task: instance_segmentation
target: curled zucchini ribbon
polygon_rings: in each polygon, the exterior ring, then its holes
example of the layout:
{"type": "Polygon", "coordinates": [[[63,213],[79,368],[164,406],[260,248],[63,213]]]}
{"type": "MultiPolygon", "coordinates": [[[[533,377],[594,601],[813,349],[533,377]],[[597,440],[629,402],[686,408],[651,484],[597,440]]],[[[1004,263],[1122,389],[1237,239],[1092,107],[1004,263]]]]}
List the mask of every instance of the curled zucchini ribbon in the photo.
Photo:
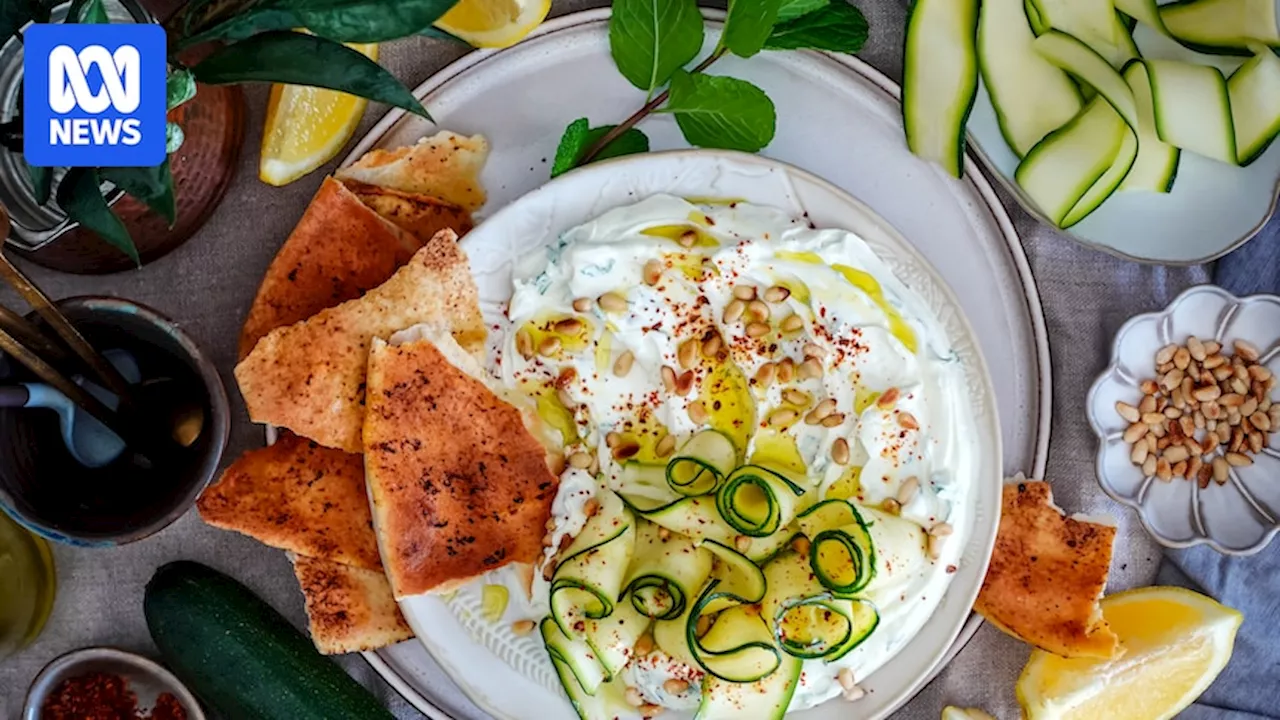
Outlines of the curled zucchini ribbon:
{"type": "Polygon", "coordinates": [[[751,537],[766,537],[775,533],[782,527],[788,525],[796,515],[799,508],[799,500],[805,493],[804,489],[776,471],[757,465],[745,465],[732,472],[716,496],[716,506],[723,520],[736,531],[751,537]]]}
{"type": "Polygon", "coordinates": [[[699,496],[715,492],[725,477],[736,467],[737,453],[731,440],[716,430],[704,430],[691,437],[666,466],[666,479],[671,490],[680,496],[699,496]]]}
{"type": "Polygon", "coordinates": [[[864,641],[878,625],[879,615],[874,605],[865,600],[838,596],[826,588],[811,570],[809,559],[798,553],[787,551],[775,558],[764,570],[768,590],[761,603],[761,614],[772,630],[774,638],[783,651],[792,656],[804,659],[824,659],[829,662],[840,659],[864,641]]]}
{"type": "Polygon", "coordinates": [[[615,493],[604,491],[600,497],[601,505],[599,512],[590,518],[583,529],[563,553],[550,587],[551,614],[562,633],[574,637],[585,632],[585,621],[605,618],[613,612],[616,598],[620,597],[628,567],[635,550],[636,518],[615,493]]]}
{"type": "Polygon", "coordinates": [[[754,605],[764,598],[767,590],[764,572],[751,560],[729,547],[713,540],[708,540],[703,545],[716,556],[710,579],[688,616],[685,626],[685,640],[690,655],[705,672],[726,681],[748,684],[770,675],[779,667],[782,658],[774,641],[772,632],[754,605]],[[712,623],[701,636],[698,631],[703,617],[712,623]]]}
{"type": "Polygon", "coordinates": [[[697,547],[687,536],[670,534],[664,539],[662,529],[654,523],[642,519],[637,521],[638,527],[634,554],[629,568],[625,587],[634,610],[646,617],[661,620],[672,620],[683,615],[688,605],[705,583],[711,571],[713,555],[707,550],[697,547]]]}
{"type": "Polygon", "coordinates": [[[842,500],[828,500],[809,509],[797,519],[798,530],[810,539],[809,560],[812,570],[818,581],[835,595],[848,597],[865,590],[876,575],[876,558],[874,544],[866,523],[861,515],[852,504],[842,500]]]}

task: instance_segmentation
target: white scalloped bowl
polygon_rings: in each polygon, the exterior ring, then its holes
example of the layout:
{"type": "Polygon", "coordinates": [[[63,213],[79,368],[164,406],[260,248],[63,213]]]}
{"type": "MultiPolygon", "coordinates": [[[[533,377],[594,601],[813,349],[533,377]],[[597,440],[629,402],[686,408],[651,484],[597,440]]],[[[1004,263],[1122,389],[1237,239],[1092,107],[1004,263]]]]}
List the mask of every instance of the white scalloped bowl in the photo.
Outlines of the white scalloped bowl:
{"type": "Polygon", "coordinates": [[[1099,439],[1096,476],[1106,494],[1135,510],[1149,533],[1164,546],[1179,548],[1205,544],[1224,554],[1247,555],[1263,550],[1280,529],[1280,440],[1275,434],[1251,466],[1232,468],[1229,482],[1200,489],[1197,483],[1178,478],[1166,483],[1146,476],[1130,460],[1130,449],[1121,436],[1128,424],[1115,410],[1117,400],[1135,405],[1142,396],[1139,383],[1155,374],[1154,355],[1168,343],[1184,343],[1188,336],[1216,340],[1228,348],[1234,340],[1245,340],[1262,350],[1261,362],[1275,374],[1280,375],[1280,297],[1262,294],[1240,299],[1213,285],[1201,285],[1185,291],[1163,311],[1139,315],[1126,322],[1114,340],[1111,363],[1090,389],[1087,405],[1088,418],[1099,439]]]}

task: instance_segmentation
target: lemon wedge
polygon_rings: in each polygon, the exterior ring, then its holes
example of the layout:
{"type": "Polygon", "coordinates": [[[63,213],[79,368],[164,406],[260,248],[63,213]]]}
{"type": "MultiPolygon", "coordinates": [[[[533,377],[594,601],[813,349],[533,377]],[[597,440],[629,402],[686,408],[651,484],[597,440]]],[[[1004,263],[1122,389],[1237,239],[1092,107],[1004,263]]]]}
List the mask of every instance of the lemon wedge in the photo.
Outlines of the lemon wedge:
{"type": "Polygon", "coordinates": [[[1028,720],[1155,720],[1171,718],[1189,705],[1210,685],[1230,659],[1236,633],[1243,619],[1240,613],[1197,593],[1177,587],[1152,587],[1127,591],[1104,598],[1100,608],[1113,631],[1120,637],[1121,653],[1109,660],[1085,658],[1067,659],[1039,650],[1034,651],[1017,684],[1017,695],[1028,720]]]}
{"type": "Polygon", "coordinates": [[[544,20],[550,10],[550,0],[461,0],[436,22],[436,26],[454,35],[476,47],[493,48],[507,47],[521,40],[544,20]]]}
{"type": "Polygon", "coordinates": [[[983,710],[976,708],[962,708],[954,706],[947,706],[942,709],[941,720],[996,720],[993,716],[983,710]]]}
{"type": "MultiPolygon", "coordinates": [[[[259,177],[263,182],[275,186],[288,184],[315,170],[333,158],[349,140],[359,124],[368,103],[365,99],[332,90],[304,86],[273,84],[270,95],[260,156],[259,177]]],[[[347,44],[376,62],[378,55],[378,44],[347,44]]]]}

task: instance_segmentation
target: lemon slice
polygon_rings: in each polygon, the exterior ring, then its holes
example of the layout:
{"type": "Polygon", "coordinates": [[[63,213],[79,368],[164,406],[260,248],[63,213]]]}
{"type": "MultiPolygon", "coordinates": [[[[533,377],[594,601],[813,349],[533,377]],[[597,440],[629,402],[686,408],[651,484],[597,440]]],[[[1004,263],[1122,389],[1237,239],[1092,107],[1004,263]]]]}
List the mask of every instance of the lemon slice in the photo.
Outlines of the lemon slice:
{"type": "Polygon", "coordinates": [[[510,46],[521,40],[544,20],[550,9],[550,0],[461,0],[436,22],[436,26],[477,47],[498,48],[510,46]]]}
{"type": "Polygon", "coordinates": [[[1156,720],[1170,718],[1192,703],[1214,680],[1230,659],[1236,633],[1243,619],[1240,613],[1197,593],[1177,587],[1152,587],[1123,592],[1105,598],[1101,603],[1104,616],[1121,641],[1121,654],[1109,660],[1084,658],[1066,659],[1039,650],[1034,651],[1018,682],[1017,694],[1028,720],[1156,720]]]}
{"type": "MultiPolygon", "coordinates": [[[[274,186],[286,185],[317,169],[335,156],[352,136],[367,106],[367,100],[338,91],[304,86],[272,84],[260,156],[259,176],[262,181],[274,186]]],[[[348,46],[377,61],[378,44],[349,44],[348,46]]]]}

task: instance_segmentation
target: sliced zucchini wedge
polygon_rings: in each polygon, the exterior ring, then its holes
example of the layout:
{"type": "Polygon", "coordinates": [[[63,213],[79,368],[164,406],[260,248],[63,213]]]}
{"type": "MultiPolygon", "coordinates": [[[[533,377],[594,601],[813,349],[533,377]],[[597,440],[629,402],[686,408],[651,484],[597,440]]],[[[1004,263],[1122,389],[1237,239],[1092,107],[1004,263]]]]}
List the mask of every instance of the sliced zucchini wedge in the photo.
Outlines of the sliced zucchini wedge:
{"type": "Polygon", "coordinates": [[[542,620],[540,628],[544,643],[559,671],[559,665],[563,664],[568,673],[558,672],[566,691],[577,708],[581,695],[594,696],[605,679],[604,671],[585,639],[574,638],[562,632],[552,618],[548,617],[542,620]]]}
{"type": "Polygon", "coordinates": [[[1114,21],[1115,9],[1112,0],[1030,0],[1036,7],[1041,21],[1050,27],[1086,41],[1091,45],[1097,43],[1107,46],[1114,46],[1119,42],[1115,34],[1117,27],[1114,21]]]}
{"type": "Polygon", "coordinates": [[[906,30],[902,108],[907,143],[912,152],[921,158],[935,162],[956,178],[962,175],[966,123],[976,97],[977,83],[976,35],[979,0],[914,0],[909,11],[906,30]]]}
{"type": "Polygon", "coordinates": [[[1215,67],[1168,60],[1146,60],[1145,64],[1150,79],[1155,127],[1161,140],[1173,146],[1233,165],[1238,164],[1232,111],[1226,81],[1221,72],[1215,67]]]}
{"type": "Polygon", "coordinates": [[[1165,35],[1169,34],[1163,23],[1156,0],[1114,0],[1115,8],[1135,21],[1140,22],[1165,35]]]}
{"type": "MultiPolygon", "coordinates": [[[[977,53],[982,78],[993,105],[1002,135],[1016,155],[1022,157],[1050,132],[1066,123],[1084,106],[1079,91],[1066,73],[1042,57],[1032,48],[1034,19],[1029,27],[1022,0],[986,0],[982,3],[979,20],[977,53]]],[[[1035,10],[1027,1],[1027,12],[1035,10]]]]}
{"type": "Polygon", "coordinates": [[[1237,158],[1240,165],[1248,165],[1264,153],[1280,132],[1280,59],[1266,47],[1258,47],[1254,57],[1234,72],[1227,82],[1237,147],[1237,158]]]}
{"type": "Polygon", "coordinates": [[[1049,220],[1060,227],[1071,210],[1113,164],[1120,151],[1122,142],[1130,129],[1111,105],[1100,97],[1095,99],[1071,121],[1049,135],[1027,154],[1015,172],[1015,179],[1022,190],[1049,220]]]}
{"type": "Polygon", "coordinates": [[[733,470],[737,462],[737,452],[732,441],[720,432],[713,430],[704,430],[696,434],[688,440],[666,467],[666,479],[672,491],[681,495],[690,496],[709,494],[715,492],[724,478],[733,470]]]}
{"type": "Polygon", "coordinates": [[[1119,71],[1093,49],[1076,38],[1061,32],[1053,30],[1037,38],[1033,43],[1034,49],[1050,62],[1094,88],[1098,94],[1109,102],[1131,127],[1136,127],[1138,123],[1136,107],[1132,92],[1119,71]]]}
{"type": "Polygon", "coordinates": [[[1274,0],[1190,0],[1166,5],[1159,8],[1161,20],[1168,33],[1184,45],[1203,52],[1222,54],[1250,54],[1249,45],[1254,44],[1280,46],[1280,31],[1277,27],[1277,14],[1274,0]]]}
{"type": "Polygon", "coordinates": [[[1117,191],[1139,190],[1160,193],[1168,193],[1174,184],[1181,153],[1179,149],[1162,141],[1155,128],[1154,111],[1150,83],[1145,64],[1141,61],[1133,61],[1124,69],[1123,76],[1133,92],[1138,116],[1137,137],[1137,157],[1117,191]]]}
{"type": "Polygon", "coordinates": [[[747,716],[761,720],[783,720],[799,682],[803,660],[786,655],[775,671],[766,677],[753,683],[731,683],[709,675],[704,682],[700,704],[693,720],[741,720],[747,716]]]}
{"type": "Polygon", "coordinates": [[[1062,228],[1068,228],[1078,223],[1103,204],[1114,193],[1133,167],[1138,154],[1138,138],[1132,128],[1126,128],[1118,153],[1111,166],[1089,189],[1063,219],[1062,228]]]}
{"type": "Polygon", "coordinates": [[[599,496],[601,509],[588,520],[583,529],[562,553],[551,582],[550,593],[551,616],[564,634],[575,638],[586,631],[586,620],[597,620],[608,616],[613,612],[635,550],[636,522],[634,515],[613,491],[603,490],[599,496]]]}
{"type": "Polygon", "coordinates": [[[655,524],[643,519],[638,521],[635,552],[629,568],[625,586],[633,608],[647,617],[662,620],[670,620],[679,617],[702,588],[710,574],[713,556],[708,550],[696,546],[687,536],[665,533],[655,524]]]}

